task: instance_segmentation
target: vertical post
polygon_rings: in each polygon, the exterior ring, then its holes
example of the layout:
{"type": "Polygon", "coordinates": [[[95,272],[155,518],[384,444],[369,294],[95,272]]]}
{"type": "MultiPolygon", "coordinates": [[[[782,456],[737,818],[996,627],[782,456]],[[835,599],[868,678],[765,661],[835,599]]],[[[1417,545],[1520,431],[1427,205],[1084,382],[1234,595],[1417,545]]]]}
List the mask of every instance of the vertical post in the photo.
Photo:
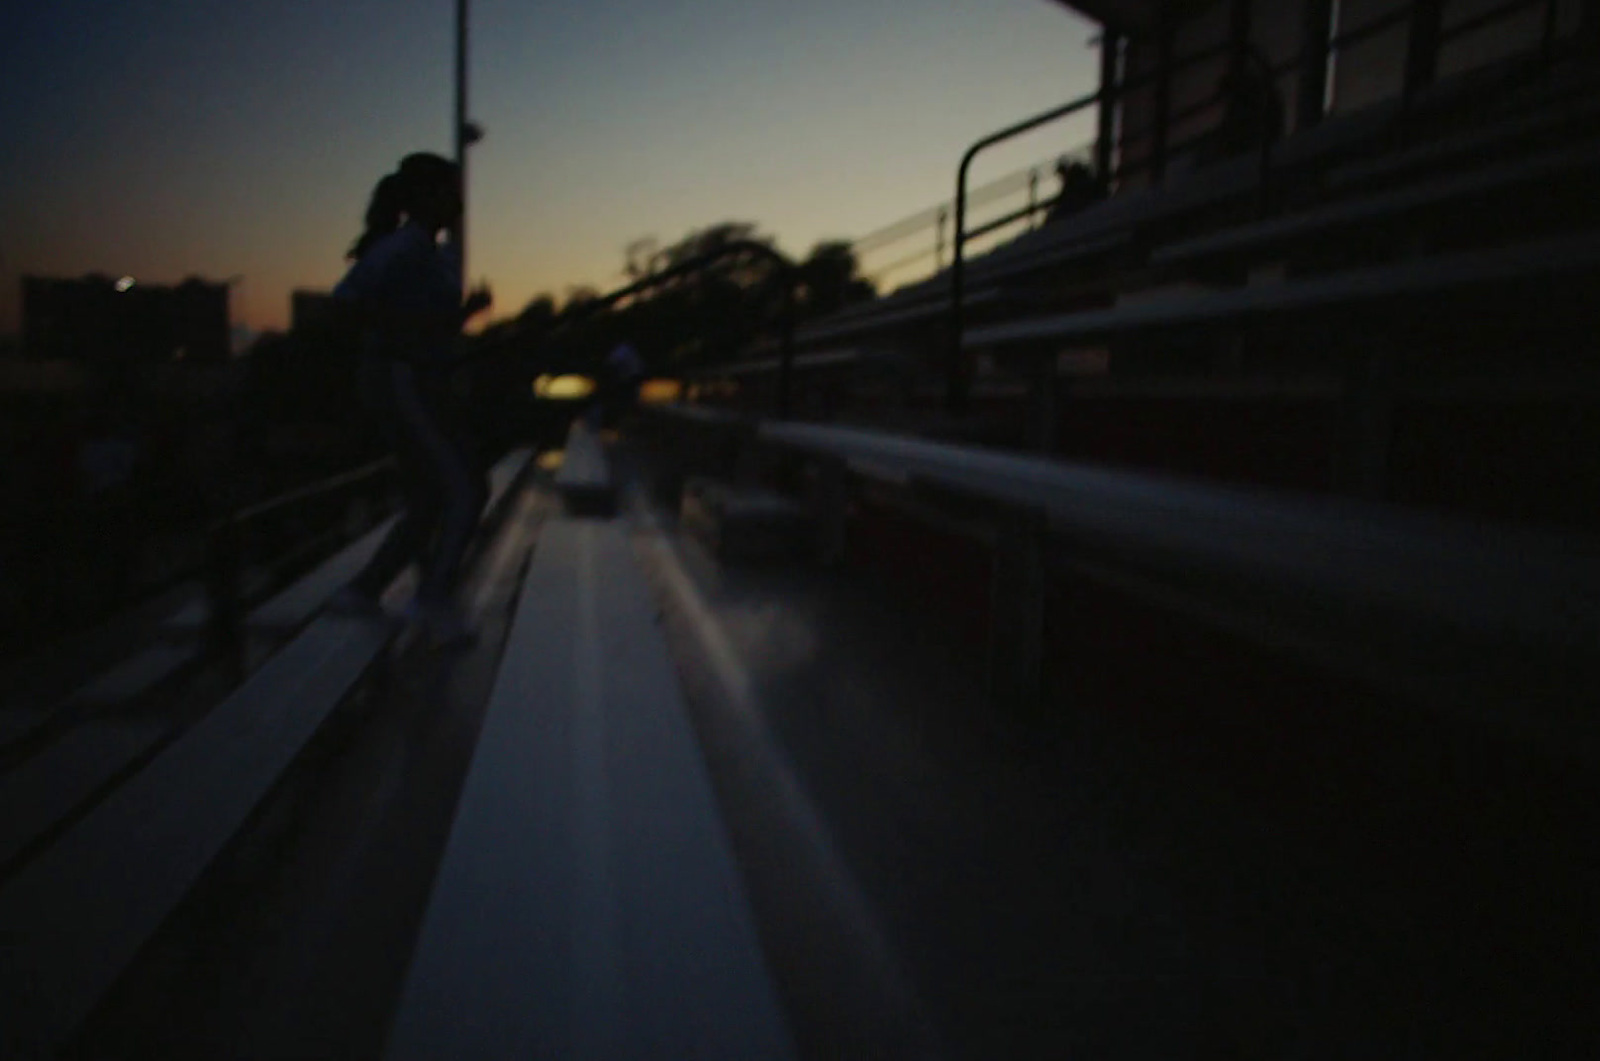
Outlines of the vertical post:
{"type": "Polygon", "coordinates": [[[813,501],[813,515],[816,531],[816,559],[822,566],[834,566],[846,560],[849,498],[849,481],[847,468],[843,460],[825,455],[813,463],[810,476],[813,501]]]}
{"type": "Polygon", "coordinates": [[[777,415],[780,420],[790,419],[792,408],[792,385],[794,350],[794,310],[796,279],[795,271],[785,266],[781,267],[780,278],[783,288],[783,300],[780,325],[780,359],[777,402],[777,415]]]}
{"type": "Polygon", "coordinates": [[[1543,18],[1540,45],[1541,75],[1548,77],[1553,62],[1554,42],[1557,26],[1558,4],[1557,0],[1545,0],[1543,7],[1543,18]]]}
{"type": "Polygon", "coordinates": [[[1056,353],[1052,350],[1035,355],[1033,366],[1033,406],[1034,426],[1032,442],[1040,453],[1047,454],[1054,452],[1057,416],[1058,380],[1056,353]]]}
{"type": "Polygon", "coordinates": [[[1326,85],[1329,67],[1332,12],[1333,0],[1305,0],[1300,36],[1302,58],[1296,105],[1296,125],[1298,129],[1307,129],[1320,124],[1326,113],[1326,85]]]}
{"type": "Polygon", "coordinates": [[[996,540],[991,590],[991,613],[989,655],[989,695],[992,708],[1029,711],[1038,705],[1043,689],[1043,657],[1046,574],[1045,555],[1048,532],[1048,516],[1041,510],[1004,513],[996,540]]]}
{"type": "Polygon", "coordinates": [[[1379,344],[1348,355],[1344,401],[1344,436],[1336,458],[1336,489],[1342,493],[1367,500],[1383,500],[1387,490],[1388,468],[1393,435],[1397,392],[1396,371],[1397,349],[1379,344]]]}
{"type": "Polygon", "coordinates": [[[1029,172],[1028,191],[1028,213],[1030,230],[1037,227],[1036,216],[1038,197],[1038,189],[1039,177],[1037,167],[1029,172]]]}
{"type": "Polygon", "coordinates": [[[207,544],[206,587],[208,602],[208,634],[212,650],[222,659],[232,682],[243,680],[245,661],[240,582],[242,544],[239,523],[230,513],[212,528],[207,544]]]}
{"type": "Polygon", "coordinates": [[[945,403],[946,411],[952,415],[962,415],[967,411],[970,387],[964,335],[964,248],[966,224],[966,199],[968,175],[972,160],[985,142],[980,142],[965,153],[958,169],[955,203],[955,221],[952,245],[950,335],[947,354],[949,360],[945,403]]]}
{"type": "Polygon", "coordinates": [[[1171,96],[1172,31],[1163,14],[1157,37],[1157,70],[1153,88],[1154,94],[1151,136],[1150,159],[1151,184],[1158,185],[1163,183],[1166,162],[1171,96]]]}
{"type": "Polygon", "coordinates": [[[467,156],[468,136],[467,93],[468,0],[456,0],[455,85],[454,149],[461,182],[462,211],[451,234],[459,259],[463,292],[466,286],[467,268],[466,250],[467,156]]]}
{"type": "Polygon", "coordinates": [[[1433,82],[1436,76],[1442,17],[1442,0],[1414,0],[1409,25],[1403,99],[1408,100],[1419,91],[1433,82]]]}
{"type": "Polygon", "coordinates": [[[1233,0],[1229,15],[1229,41],[1231,48],[1230,61],[1237,65],[1242,65],[1245,60],[1245,56],[1251,46],[1250,36],[1252,23],[1252,0],[1233,0]]]}
{"type": "Polygon", "coordinates": [[[1120,104],[1117,93],[1117,56],[1122,35],[1106,27],[1102,32],[1100,43],[1100,69],[1099,82],[1100,98],[1097,110],[1097,127],[1094,161],[1097,181],[1103,189],[1109,189],[1116,107],[1120,104]]]}
{"type": "Polygon", "coordinates": [[[941,206],[938,211],[936,219],[936,233],[935,246],[936,270],[942,270],[944,266],[944,259],[946,235],[946,226],[949,220],[949,207],[941,206]]]}

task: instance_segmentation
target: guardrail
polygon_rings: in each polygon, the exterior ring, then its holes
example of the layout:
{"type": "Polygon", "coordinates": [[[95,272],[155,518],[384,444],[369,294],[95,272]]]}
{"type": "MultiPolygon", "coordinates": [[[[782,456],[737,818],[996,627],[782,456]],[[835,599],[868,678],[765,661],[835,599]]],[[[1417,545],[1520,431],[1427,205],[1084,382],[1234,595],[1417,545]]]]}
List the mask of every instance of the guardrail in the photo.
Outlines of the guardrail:
{"type": "MultiPolygon", "coordinates": [[[[903,282],[914,282],[934,275],[945,267],[951,234],[952,204],[948,201],[917,212],[856,239],[851,245],[862,274],[883,291],[891,277],[901,277],[903,282]],[[917,249],[904,251],[886,264],[869,264],[869,256],[915,240],[917,249]],[[925,271],[906,271],[922,263],[930,263],[925,271]]],[[[1054,180],[1057,164],[1071,160],[1091,162],[1094,152],[1091,142],[1001,176],[968,191],[968,208],[1019,200],[1021,205],[1007,206],[995,220],[986,224],[984,232],[969,233],[969,241],[1023,222],[1033,222],[1050,210],[1060,196],[1044,183],[1054,180]]]]}

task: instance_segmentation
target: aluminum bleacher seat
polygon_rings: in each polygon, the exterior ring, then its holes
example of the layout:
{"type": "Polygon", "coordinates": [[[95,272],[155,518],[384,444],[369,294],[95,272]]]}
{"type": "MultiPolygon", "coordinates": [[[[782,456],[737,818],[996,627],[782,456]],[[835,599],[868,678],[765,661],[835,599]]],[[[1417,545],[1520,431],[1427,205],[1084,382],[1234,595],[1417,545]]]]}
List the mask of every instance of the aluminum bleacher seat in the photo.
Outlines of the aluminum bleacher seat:
{"type": "Polygon", "coordinates": [[[527,577],[389,1037],[385,1056],[391,1059],[462,1057],[781,1059],[795,1054],[764,958],[738,871],[642,572],[620,522],[559,519],[545,525],[527,577]]]}
{"type": "MultiPolygon", "coordinates": [[[[0,1025],[0,1056],[55,1056],[72,1040],[86,1018],[243,825],[391,639],[396,627],[387,621],[322,614],[198,721],[174,737],[171,726],[106,719],[91,722],[6,777],[1,789],[14,816],[0,835],[0,862],[14,856],[113,781],[115,786],[47,846],[22,863],[0,888],[0,997],[7,1007],[0,1025]],[[138,763],[168,737],[147,763],[138,763]]],[[[497,476],[508,487],[529,456],[519,450],[497,476]]],[[[307,578],[334,587],[321,568],[307,578]]]]}

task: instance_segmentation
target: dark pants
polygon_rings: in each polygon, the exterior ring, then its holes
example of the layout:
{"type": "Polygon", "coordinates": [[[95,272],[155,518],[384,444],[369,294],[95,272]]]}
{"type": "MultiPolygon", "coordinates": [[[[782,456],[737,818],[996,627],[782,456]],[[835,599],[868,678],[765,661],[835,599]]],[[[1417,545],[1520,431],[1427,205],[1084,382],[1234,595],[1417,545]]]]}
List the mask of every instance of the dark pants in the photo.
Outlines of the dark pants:
{"type": "Polygon", "coordinates": [[[425,605],[444,604],[453,596],[459,571],[487,497],[487,479],[458,434],[450,430],[444,381],[431,381],[407,364],[368,358],[362,369],[362,389],[367,407],[378,419],[397,462],[405,501],[403,513],[369,563],[353,582],[356,588],[375,597],[414,560],[422,564],[417,600],[425,605]]]}
{"type": "Polygon", "coordinates": [[[640,388],[640,380],[613,380],[604,385],[599,396],[602,413],[602,425],[608,427],[619,427],[633,411],[637,405],[640,388]]]}

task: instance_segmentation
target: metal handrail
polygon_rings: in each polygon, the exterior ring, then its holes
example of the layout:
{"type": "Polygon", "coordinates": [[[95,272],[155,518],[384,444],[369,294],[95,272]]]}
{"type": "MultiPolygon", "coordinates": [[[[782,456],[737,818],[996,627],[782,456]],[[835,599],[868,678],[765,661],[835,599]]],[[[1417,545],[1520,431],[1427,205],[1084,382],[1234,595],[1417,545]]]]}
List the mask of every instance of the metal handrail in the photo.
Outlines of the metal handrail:
{"type": "MultiPolygon", "coordinates": [[[[912,264],[930,257],[937,258],[936,270],[942,268],[951,204],[945,201],[910,214],[851,241],[851,249],[862,262],[862,273],[876,283],[886,283],[886,278],[912,264]],[[864,257],[916,237],[926,237],[931,231],[935,236],[924,250],[903,256],[887,264],[867,266],[864,257]]],[[[1040,180],[1065,158],[1090,154],[1087,145],[1025,166],[969,191],[968,208],[1018,196],[1022,192],[1035,190],[1040,180]]],[[[1030,198],[1026,217],[1046,212],[1054,201],[1054,195],[1041,198],[1030,198]]]]}
{"type": "MultiPolygon", "coordinates": [[[[648,291],[673,280],[698,273],[728,258],[741,254],[749,254],[763,259],[776,266],[782,283],[783,305],[780,317],[780,365],[777,403],[779,420],[790,417],[792,375],[794,355],[794,295],[798,280],[798,270],[788,258],[767,244],[747,239],[728,243],[708,253],[658,273],[653,274],[578,307],[571,319],[577,319],[609,307],[622,300],[648,291]]],[[[565,322],[558,319],[558,327],[565,322]]]]}
{"type": "Polygon", "coordinates": [[[1094,105],[1104,105],[1150,85],[1159,84],[1176,72],[1237,51],[1232,41],[1202,49],[1119,85],[1104,85],[1092,93],[989,134],[972,144],[962,156],[957,172],[955,203],[955,226],[952,244],[950,332],[955,336],[949,352],[950,370],[947,404],[951,412],[961,412],[965,404],[965,385],[963,355],[960,339],[966,240],[967,186],[971,166],[976,157],[986,149],[1083,111],[1094,105]]]}

